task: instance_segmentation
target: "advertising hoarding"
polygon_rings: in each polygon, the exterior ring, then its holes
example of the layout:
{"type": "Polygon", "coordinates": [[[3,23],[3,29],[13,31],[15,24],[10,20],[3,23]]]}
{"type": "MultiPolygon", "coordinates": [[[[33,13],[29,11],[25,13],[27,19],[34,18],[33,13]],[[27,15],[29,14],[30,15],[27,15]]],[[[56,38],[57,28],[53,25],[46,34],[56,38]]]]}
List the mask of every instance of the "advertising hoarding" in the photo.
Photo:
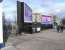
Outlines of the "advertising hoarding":
{"type": "Polygon", "coordinates": [[[4,47],[3,46],[3,25],[2,14],[2,8],[0,6],[0,48],[4,47]]]}
{"type": "Polygon", "coordinates": [[[47,16],[43,15],[41,19],[41,24],[52,24],[52,17],[51,16],[47,16]]]}
{"type": "Polygon", "coordinates": [[[24,4],[24,22],[28,23],[32,23],[32,11],[30,7],[26,4],[24,4]]]}

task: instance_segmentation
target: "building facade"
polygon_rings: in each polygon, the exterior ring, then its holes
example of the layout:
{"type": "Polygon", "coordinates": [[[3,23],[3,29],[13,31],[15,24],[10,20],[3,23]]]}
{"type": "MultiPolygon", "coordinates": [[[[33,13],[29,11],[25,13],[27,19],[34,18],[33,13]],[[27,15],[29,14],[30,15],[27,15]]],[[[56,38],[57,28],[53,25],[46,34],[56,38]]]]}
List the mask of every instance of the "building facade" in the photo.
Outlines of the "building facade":
{"type": "Polygon", "coordinates": [[[41,21],[41,14],[39,13],[32,13],[32,20],[33,22],[37,22],[40,23],[41,21]]]}

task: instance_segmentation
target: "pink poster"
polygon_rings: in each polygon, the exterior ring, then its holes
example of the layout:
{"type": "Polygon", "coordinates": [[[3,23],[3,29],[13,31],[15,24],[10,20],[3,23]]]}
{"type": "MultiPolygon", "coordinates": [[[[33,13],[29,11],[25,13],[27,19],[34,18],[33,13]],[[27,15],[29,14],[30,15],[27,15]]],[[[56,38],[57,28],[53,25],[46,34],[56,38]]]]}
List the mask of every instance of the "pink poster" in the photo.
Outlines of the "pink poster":
{"type": "Polygon", "coordinates": [[[51,16],[42,16],[41,21],[42,24],[51,24],[52,23],[52,19],[51,16]]]}

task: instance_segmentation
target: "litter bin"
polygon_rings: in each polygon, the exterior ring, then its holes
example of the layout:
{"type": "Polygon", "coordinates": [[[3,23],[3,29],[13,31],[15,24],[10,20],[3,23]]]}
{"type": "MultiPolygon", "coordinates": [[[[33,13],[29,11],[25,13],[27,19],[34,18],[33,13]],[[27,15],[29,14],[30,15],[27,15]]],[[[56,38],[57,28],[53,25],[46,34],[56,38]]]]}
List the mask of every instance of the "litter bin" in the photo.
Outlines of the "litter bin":
{"type": "Polygon", "coordinates": [[[40,23],[33,23],[33,27],[32,28],[33,32],[40,32],[41,31],[41,27],[40,23]]]}

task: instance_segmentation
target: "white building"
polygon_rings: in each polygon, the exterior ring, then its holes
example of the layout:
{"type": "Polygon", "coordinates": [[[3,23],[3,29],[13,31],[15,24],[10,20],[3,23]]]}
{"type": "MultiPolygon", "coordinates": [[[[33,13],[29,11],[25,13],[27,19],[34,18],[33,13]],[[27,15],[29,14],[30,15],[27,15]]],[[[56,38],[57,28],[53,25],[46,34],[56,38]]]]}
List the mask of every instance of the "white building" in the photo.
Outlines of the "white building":
{"type": "Polygon", "coordinates": [[[32,21],[35,22],[41,22],[41,14],[39,13],[32,13],[32,21]]]}

